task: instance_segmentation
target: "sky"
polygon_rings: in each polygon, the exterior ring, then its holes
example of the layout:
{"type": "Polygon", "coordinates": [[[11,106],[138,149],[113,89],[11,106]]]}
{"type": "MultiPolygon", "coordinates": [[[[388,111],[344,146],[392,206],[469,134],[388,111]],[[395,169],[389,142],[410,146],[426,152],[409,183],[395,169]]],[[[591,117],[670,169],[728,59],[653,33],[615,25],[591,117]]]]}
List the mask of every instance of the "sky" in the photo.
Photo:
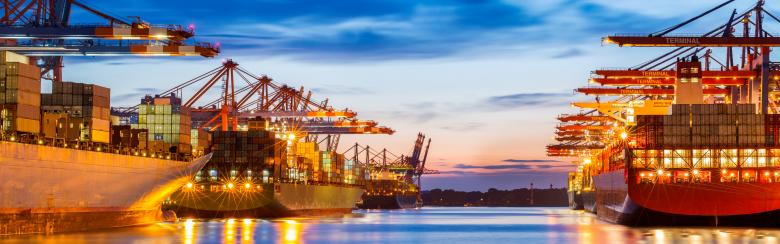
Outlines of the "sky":
{"type": "MultiPolygon", "coordinates": [[[[392,135],[342,136],[342,146],[357,142],[403,154],[409,154],[418,131],[432,138],[428,167],[441,173],[424,176],[423,187],[464,190],[513,189],[530,185],[565,187],[566,173],[574,168],[570,160],[546,157],[545,146],[551,142],[558,113],[577,113],[568,103],[586,98],[573,93],[573,89],[585,85],[591,70],[604,67],[630,67],[660,54],[663,50],[648,48],[623,48],[601,44],[601,37],[616,33],[651,33],[681,22],[718,4],[710,1],[657,0],[653,1],[569,0],[376,0],[289,0],[221,1],[83,0],[89,5],[116,16],[140,16],[149,23],[192,25],[196,26],[196,40],[219,43],[223,52],[216,58],[176,57],[164,58],[114,57],[82,57],[66,59],[64,80],[101,84],[112,88],[112,105],[136,104],[142,95],[164,90],[215,68],[229,57],[251,72],[268,75],[278,82],[313,90],[315,100],[327,98],[335,108],[348,108],[357,112],[360,119],[374,120],[397,131],[392,135]]],[[[726,22],[729,13],[721,13],[715,18],[705,18],[693,24],[689,33],[696,33],[696,27],[712,27],[726,22]]],[[[97,21],[76,9],[71,23],[90,23],[97,21]]],[[[755,1],[737,0],[736,8],[743,10],[755,1]]],[[[777,4],[770,1],[767,6],[773,10],[777,4]]]]}

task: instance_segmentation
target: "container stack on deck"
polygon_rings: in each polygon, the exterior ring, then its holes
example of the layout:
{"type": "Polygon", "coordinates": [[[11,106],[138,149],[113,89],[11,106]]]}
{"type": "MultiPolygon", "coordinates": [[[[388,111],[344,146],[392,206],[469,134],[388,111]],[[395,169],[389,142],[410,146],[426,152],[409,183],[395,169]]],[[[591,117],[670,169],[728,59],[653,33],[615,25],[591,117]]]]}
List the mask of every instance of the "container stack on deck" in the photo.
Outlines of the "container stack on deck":
{"type": "Polygon", "coordinates": [[[210,150],[211,142],[211,134],[206,130],[195,128],[190,129],[190,143],[193,150],[193,154],[203,155],[210,150]]]}
{"type": "Polygon", "coordinates": [[[110,143],[110,89],[96,85],[71,82],[58,82],[53,84],[51,94],[42,94],[40,99],[42,104],[42,108],[44,120],[43,133],[45,137],[50,138],[64,139],[68,141],[76,140],[83,141],[90,141],[104,143],[110,143]]]}
{"type": "Polygon", "coordinates": [[[5,51],[0,53],[0,120],[2,123],[2,130],[8,132],[13,131],[17,132],[38,134],[40,130],[40,124],[41,116],[40,107],[41,103],[40,96],[40,70],[36,65],[31,63],[28,57],[5,51]]]}
{"type": "Polygon", "coordinates": [[[208,166],[201,172],[201,176],[211,178],[213,182],[220,178],[241,179],[252,179],[252,177],[262,177],[262,182],[267,183],[275,179],[267,179],[273,175],[278,175],[280,182],[295,183],[336,184],[358,185],[364,183],[362,179],[365,175],[365,167],[356,164],[351,160],[345,159],[343,155],[327,151],[319,151],[317,144],[313,142],[307,142],[284,133],[271,131],[251,129],[247,131],[212,131],[212,145],[211,150],[214,154],[208,166]]]}
{"type": "Polygon", "coordinates": [[[757,147],[774,145],[776,140],[773,134],[776,129],[770,125],[764,125],[775,115],[763,115],[755,113],[755,104],[704,104],[700,105],[676,104],[672,107],[672,115],[638,115],[635,135],[637,146],[650,148],[673,147],[757,147]]]}
{"type": "Polygon", "coordinates": [[[130,126],[134,129],[148,129],[148,149],[153,152],[167,152],[190,153],[192,152],[190,136],[191,130],[190,114],[188,109],[181,106],[181,99],[172,94],[168,96],[158,96],[154,97],[148,96],[142,99],[138,109],[138,123],[130,126]]]}
{"type": "Polygon", "coordinates": [[[285,143],[275,142],[273,134],[267,131],[254,130],[252,131],[214,131],[212,135],[213,140],[211,149],[213,154],[208,166],[206,166],[200,175],[207,178],[210,182],[219,182],[219,180],[229,177],[231,180],[240,179],[265,183],[273,182],[273,177],[274,163],[282,160],[281,156],[286,153],[285,143]]]}
{"type": "Polygon", "coordinates": [[[134,129],[129,125],[113,125],[111,128],[111,139],[112,145],[129,148],[134,148],[142,150],[147,148],[148,140],[148,129],[134,129]]]}

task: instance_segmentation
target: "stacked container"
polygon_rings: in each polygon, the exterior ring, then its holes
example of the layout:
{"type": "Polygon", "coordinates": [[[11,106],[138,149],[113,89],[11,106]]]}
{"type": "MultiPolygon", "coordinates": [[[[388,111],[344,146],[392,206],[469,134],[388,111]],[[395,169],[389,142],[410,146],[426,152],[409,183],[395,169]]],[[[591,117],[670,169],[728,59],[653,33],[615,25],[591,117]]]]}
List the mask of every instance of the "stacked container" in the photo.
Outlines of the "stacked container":
{"type": "MultiPolygon", "coordinates": [[[[42,105],[43,114],[67,114],[67,124],[80,124],[81,132],[77,135],[69,134],[64,138],[70,140],[90,141],[104,143],[110,143],[110,89],[99,85],[70,82],[54,82],[52,86],[52,94],[42,94],[40,98],[42,105]]],[[[58,134],[56,138],[63,138],[58,134]]],[[[53,137],[49,134],[46,134],[47,137],[53,137]]]]}
{"type": "Polygon", "coordinates": [[[144,98],[139,106],[138,113],[138,123],[130,126],[135,129],[148,129],[148,135],[149,149],[153,151],[165,152],[192,153],[191,140],[191,125],[189,109],[181,106],[181,99],[177,98],[174,94],[167,96],[158,96],[154,97],[148,96],[144,98]]]}
{"type": "Polygon", "coordinates": [[[295,154],[303,159],[299,166],[304,173],[305,171],[306,179],[309,181],[320,181],[322,176],[319,171],[321,170],[320,163],[320,157],[316,142],[298,142],[294,144],[295,154]]]}
{"type": "Polygon", "coordinates": [[[643,147],[655,147],[652,145],[667,147],[721,148],[732,147],[756,147],[765,145],[767,141],[764,115],[755,113],[755,104],[696,104],[692,105],[684,104],[674,104],[672,110],[672,114],[667,116],[637,116],[637,140],[639,145],[643,147]]]}
{"type": "Polygon", "coordinates": [[[200,130],[196,128],[192,128],[190,134],[190,143],[192,148],[194,152],[196,152],[200,155],[204,154],[209,151],[211,143],[211,135],[208,131],[204,130],[200,130]]]}
{"type": "Polygon", "coordinates": [[[112,145],[116,145],[116,146],[133,148],[142,150],[145,149],[148,141],[148,131],[145,129],[134,129],[129,125],[115,125],[111,127],[111,139],[112,145]]]}
{"type": "Polygon", "coordinates": [[[204,167],[204,170],[217,172],[217,179],[229,177],[233,179],[260,179],[259,176],[268,177],[274,170],[274,163],[282,161],[282,155],[286,155],[286,146],[275,139],[272,134],[266,131],[214,131],[212,134],[212,145],[211,150],[213,154],[211,159],[208,164],[204,167]]]}
{"type": "Polygon", "coordinates": [[[771,147],[776,147],[780,146],[780,114],[769,114],[765,116],[765,137],[767,145],[771,147]]]}
{"type": "Polygon", "coordinates": [[[41,88],[40,79],[40,69],[34,64],[29,62],[29,58],[25,56],[6,51],[0,52],[0,121],[2,124],[1,129],[4,131],[12,131],[37,134],[40,133],[40,122],[41,118],[40,105],[40,92],[41,88]]]}
{"type": "Polygon", "coordinates": [[[270,132],[265,130],[249,130],[247,131],[217,131],[211,132],[212,141],[211,146],[212,157],[201,173],[212,181],[227,179],[240,182],[249,181],[256,183],[285,182],[311,184],[361,184],[365,182],[363,178],[366,174],[366,170],[351,160],[345,160],[343,155],[328,151],[319,151],[316,142],[305,142],[295,138],[286,136],[281,133],[270,132]]]}
{"type": "Polygon", "coordinates": [[[649,115],[645,116],[637,116],[637,125],[635,131],[635,138],[638,146],[642,148],[655,148],[663,146],[663,140],[664,120],[665,116],[659,115],[649,115]]]}
{"type": "Polygon", "coordinates": [[[42,122],[42,130],[44,137],[49,138],[65,139],[69,141],[74,141],[79,139],[84,127],[84,120],[81,118],[73,118],[65,113],[50,113],[44,112],[42,122]]]}

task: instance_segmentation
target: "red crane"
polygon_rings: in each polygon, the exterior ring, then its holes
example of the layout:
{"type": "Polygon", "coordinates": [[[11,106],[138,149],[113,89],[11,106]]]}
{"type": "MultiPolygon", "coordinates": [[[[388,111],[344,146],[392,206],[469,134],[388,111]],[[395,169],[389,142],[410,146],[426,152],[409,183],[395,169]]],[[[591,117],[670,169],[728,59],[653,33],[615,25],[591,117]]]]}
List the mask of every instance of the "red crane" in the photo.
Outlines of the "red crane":
{"type": "Polygon", "coordinates": [[[194,35],[194,26],[184,28],[179,25],[154,25],[143,21],[137,17],[133,20],[126,20],[112,16],[76,0],[1,0],[0,11],[3,15],[0,19],[0,49],[9,50],[29,56],[38,57],[42,60],[42,77],[55,81],[61,81],[63,56],[129,55],[152,56],[194,56],[215,57],[219,52],[219,46],[206,43],[185,44],[185,41],[194,35]],[[95,24],[72,24],[72,8],[78,8],[106,22],[95,24]]]}
{"type": "MultiPolygon", "coordinates": [[[[593,88],[590,87],[586,88],[579,88],[574,91],[588,95],[616,95],[620,96],[631,95],[674,95],[674,89],[672,88],[665,89],[667,88],[593,88]]],[[[716,88],[705,88],[702,92],[706,95],[725,95],[730,93],[730,90],[726,89],[716,88]]]]}

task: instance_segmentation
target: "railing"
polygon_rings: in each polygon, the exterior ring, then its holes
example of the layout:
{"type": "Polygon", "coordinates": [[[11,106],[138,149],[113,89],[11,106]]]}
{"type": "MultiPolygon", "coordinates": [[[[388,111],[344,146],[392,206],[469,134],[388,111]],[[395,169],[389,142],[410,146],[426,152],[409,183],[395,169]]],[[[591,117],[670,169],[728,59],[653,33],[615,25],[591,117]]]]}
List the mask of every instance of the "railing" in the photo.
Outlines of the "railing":
{"type": "Polygon", "coordinates": [[[100,152],[113,154],[162,159],[168,160],[188,162],[198,155],[158,151],[113,145],[106,143],[93,142],[89,141],[67,140],[60,138],[48,138],[30,134],[10,132],[2,132],[0,135],[0,141],[55,147],[64,148],[75,150],[100,152]]]}
{"type": "Polygon", "coordinates": [[[659,183],[663,184],[682,183],[710,183],[714,182],[729,183],[773,183],[780,182],[780,149],[764,148],[752,148],[748,149],[689,149],[667,150],[633,150],[631,158],[629,179],[636,179],[638,183],[659,183]]]}

